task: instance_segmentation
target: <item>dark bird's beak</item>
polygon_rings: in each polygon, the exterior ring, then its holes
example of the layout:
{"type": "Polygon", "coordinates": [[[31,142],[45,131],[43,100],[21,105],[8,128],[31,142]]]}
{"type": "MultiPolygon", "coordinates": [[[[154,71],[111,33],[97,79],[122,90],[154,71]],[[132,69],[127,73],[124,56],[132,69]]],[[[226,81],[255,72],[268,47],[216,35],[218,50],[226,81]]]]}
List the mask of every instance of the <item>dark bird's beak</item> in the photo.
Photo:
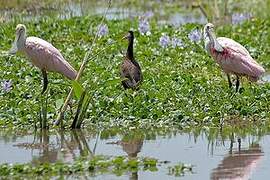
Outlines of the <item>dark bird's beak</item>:
{"type": "Polygon", "coordinates": [[[122,40],[127,39],[129,39],[131,35],[129,34],[131,33],[127,33],[122,39],[122,40]]]}
{"type": "Polygon", "coordinates": [[[128,38],[129,35],[125,35],[124,38],[123,36],[121,40],[129,39],[128,38]]]}

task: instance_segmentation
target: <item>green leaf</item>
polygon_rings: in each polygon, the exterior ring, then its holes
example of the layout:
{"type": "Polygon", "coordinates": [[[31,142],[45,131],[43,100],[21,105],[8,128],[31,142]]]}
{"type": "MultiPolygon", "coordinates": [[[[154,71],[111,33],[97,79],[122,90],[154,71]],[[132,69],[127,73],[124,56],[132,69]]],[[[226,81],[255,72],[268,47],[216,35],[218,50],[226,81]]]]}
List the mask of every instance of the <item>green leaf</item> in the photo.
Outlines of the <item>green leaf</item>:
{"type": "Polygon", "coordinates": [[[62,99],[57,99],[55,103],[56,105],[56,109],[60,109],[64,102],[65,101],[61,98],[62,99]]]}
{"type": "Polygon", "coordinates": [[[81,84],[77,81],[73,80],[72,83],[72,84],[76,98],[79,99],[80,99],[81,95],[84,90],[84,89],[81,84]]]}

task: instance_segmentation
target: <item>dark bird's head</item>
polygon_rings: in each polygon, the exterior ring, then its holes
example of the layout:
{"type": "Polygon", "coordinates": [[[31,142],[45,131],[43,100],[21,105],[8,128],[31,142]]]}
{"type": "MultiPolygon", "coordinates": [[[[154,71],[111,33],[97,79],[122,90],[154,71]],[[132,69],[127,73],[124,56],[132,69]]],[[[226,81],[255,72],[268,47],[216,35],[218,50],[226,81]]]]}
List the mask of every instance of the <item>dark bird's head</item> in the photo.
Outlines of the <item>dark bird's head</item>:
{"type": "Polygon", "coordinates": [[[123,39],[127,39],[128,41],[132,41],[134,39],[134,35],[133,31],[128,31],[127,35],[124,36],[123,39]]]}

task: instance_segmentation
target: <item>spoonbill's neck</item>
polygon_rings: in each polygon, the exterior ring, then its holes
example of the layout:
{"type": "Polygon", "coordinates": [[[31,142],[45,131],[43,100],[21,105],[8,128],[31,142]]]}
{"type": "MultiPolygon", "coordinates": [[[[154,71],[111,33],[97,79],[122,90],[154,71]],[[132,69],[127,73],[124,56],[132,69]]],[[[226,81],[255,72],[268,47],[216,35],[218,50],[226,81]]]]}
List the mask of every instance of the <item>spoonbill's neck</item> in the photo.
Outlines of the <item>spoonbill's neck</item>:
{"type": "Polygon", "coordinates": [[[206,31],[204,29],[204,35],[203,33],[204,40],[205,50],[206,48],[207,52],[209,47],[210,41],[209,37],[206,31]]]}
{"type": "Polygon", "coordinates": [[[16,42],[18,50],[20,50],[24,48],[25,46],[26,38],[26,34],[27,33],[23,32],[18,35],[16,36],[18,36],[17,39],[17,44],[16,42]]]}
{"type": "Polygon", "coordinates": [[[216,38],[215,33],[211,31],[207,31],[206,33],[208,34],[205,36],[208,36],[209,40],[208,40],[210,44],[214,47],[215,50],[219,52],[223,52],[223,48],[219,43],[216,38]]]}

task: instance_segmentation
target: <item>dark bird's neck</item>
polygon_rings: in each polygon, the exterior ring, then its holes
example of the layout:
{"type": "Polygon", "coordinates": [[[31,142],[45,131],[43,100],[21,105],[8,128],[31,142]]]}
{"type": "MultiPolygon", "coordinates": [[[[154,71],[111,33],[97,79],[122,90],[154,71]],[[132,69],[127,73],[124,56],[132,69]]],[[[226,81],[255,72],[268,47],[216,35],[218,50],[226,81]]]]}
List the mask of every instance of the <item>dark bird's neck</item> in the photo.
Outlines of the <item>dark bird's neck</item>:
{"type": "Polygon", "coordinates": [[[133,49],[133,38],[129,40],[129,42],[127,50],[126,57],[131,60],[134,60],[133,49]]]}

